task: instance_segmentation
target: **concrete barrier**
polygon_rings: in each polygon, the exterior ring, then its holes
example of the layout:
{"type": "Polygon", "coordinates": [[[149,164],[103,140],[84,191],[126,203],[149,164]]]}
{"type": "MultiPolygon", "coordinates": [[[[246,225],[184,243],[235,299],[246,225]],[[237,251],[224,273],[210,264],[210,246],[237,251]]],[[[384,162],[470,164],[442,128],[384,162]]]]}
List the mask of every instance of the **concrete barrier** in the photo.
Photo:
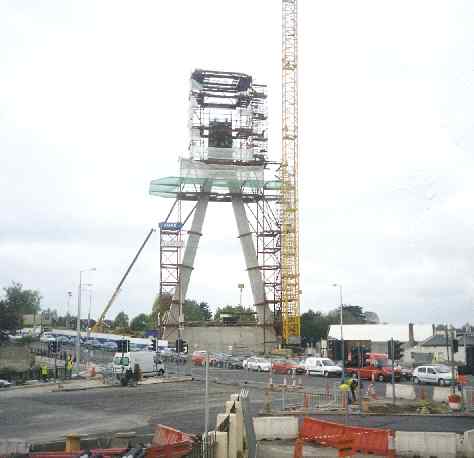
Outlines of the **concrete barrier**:
{"type": "MultiPolygon", "coordinates": [[[[215,434],[216,447],[215,448],[215,458],[228,458],[227,452],[228,448],[228,435],[226,432],[222,432],[216,431],[215,434]]],[[[214,432],[210,433],[214,435],[214,432]]]]}
{"type": "Polygon", "coordinates": [[[464,453],[467,458],[473,458],[474,456],[474,430],[469,430],[464,432],[463,441],[464,453]]]}
{"type": "Polygon", "coordinates": [[[457,451],[457,433],[435,432],[412,432],[398,431],[395,433],[396,453],[397,456],[413,456],[447,458],[455,458],[457,451]]]}
{"type": "Polygon", "coordinates": [[[237,447],[237,452],[243,453],[244,447],[244,422],[242,409],[239,401],[227,401],[225,404],[225,413],[230,415],[231,410],[235,410],[236,420],[237,447]]]}
{"type": "Polygon", "coordinates": [[[433,392],[433,401],[436,402],[448,402],[448,397],[451,392],[451,388],[447,387],[434,387],[433,392]]]}
{"type": "Polygon", "coordinates": [[[257,441],[262,440],[289,439],[297,439],[299,431],[298,426],[298,419],[295,417],[287,417],[257,417],[253,419],[255,433],[257,441]]]}
{"type": "MultiPolygon", "coordinates": [[[[416,394],[414,385],[395,384],[395,395],[397,399],[416,400],[416,394]]],[[[386,388],[386,395],[385,393],[386,398],[392,398],[392,385],[387,383],[386,388]]]]}

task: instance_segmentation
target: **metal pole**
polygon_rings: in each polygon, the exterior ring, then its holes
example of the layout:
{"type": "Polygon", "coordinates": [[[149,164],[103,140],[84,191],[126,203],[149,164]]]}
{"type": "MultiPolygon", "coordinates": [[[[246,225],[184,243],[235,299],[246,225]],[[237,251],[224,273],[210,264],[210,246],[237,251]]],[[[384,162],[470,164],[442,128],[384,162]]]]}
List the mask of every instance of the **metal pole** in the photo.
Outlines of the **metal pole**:
{"type": "Polygon", "coordinates": [[[209,357],[209,352],[207,349],[206,353],[205,368],[205,400],[204,425],[204,440],[207,447],[208,440],[209,420],[209,407],[208,384],[208,379],[209,357]]]}
{"type": "Polygon", "coordinates": [[[81,306],[81,301],[82,279],[82,275],[83,271],[80,271],[79,281],[78,294],[78,305],[77,316],[76,329],[77,333],[76,340],[76,368],[78,375],[80,371],[80,328],[81,306]]]}
{"type": "Polygon", "coordinates": [[[454,357],[454,346],[455,330],[451,330],[451,358],[452,362],[451,369],[452,378],[451,389],[452,394],[455,394],[456,389],[455,391],[456,383],[455,376],[454,357]]]}
{"type": "Polygon", "coordinates": [[[392,336],[390,343],[391,347],[392,358],[391,362],[392,368],[391,378],[392,388],[392,402],[395,406],[396,401],[395,394],[395,382],[394,367],[395,349],[394,340],[392,336]]]}
{"type": "Polygon", "coordinates": [[[344,383],[345,361],[344,343],[343,332],[343,302],[342,289],[342,285],[338,284],[334,284],[333,286],[339,288],[340,298],[340,330],[341,344],[342,362],[341,383],[344,383]]]}

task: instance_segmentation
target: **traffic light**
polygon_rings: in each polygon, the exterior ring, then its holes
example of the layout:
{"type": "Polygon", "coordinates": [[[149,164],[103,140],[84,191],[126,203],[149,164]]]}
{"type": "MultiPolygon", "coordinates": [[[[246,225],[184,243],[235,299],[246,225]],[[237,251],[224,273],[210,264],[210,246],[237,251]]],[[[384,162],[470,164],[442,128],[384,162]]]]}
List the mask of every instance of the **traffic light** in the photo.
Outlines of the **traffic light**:
{"type": "Polygon", "coordinates": [[[157,350],[157,339],[152,339],[152,350],[156,352],[157,350]]]}
{"type": "Polygon", "coordinates": [[[398,361],[400,361],[403,357],[403,350],[401,346],[402,345],[400,341],[393,341],[393,360],[398,361]]]}
{"type": "Polygon", "coordinates": [[[396,342],[392,339],[388,341],[388,359],[393,361],[395,360],[394,355],[394,342],[396,342]]]}
{"type": "Polygon", "coordinates": [[[351,350],[351,362],[353,367],[360,367],[360,347],[353,347],[351,350]]]}
{"type": "Polygon", "coordinates": [[[177,339],[176,342],[176,352],[179,353],[187,353],[188,349],[188,346],[186,341],[182,339],[177,339]]]}
{"type": "Polygon", "coordinates": [[[334,340],[334,346],[335,344],[334,351],[335,359],[337,360],[341,360],[343,359],[342,350],[342,345],[340,340],[336,340],[335,342],[334,340]]]}
{"type": "Polygon", "coordinates": [[[458,339],[453,339],[452,342],[452,351],[453,353],[457,353],[459,349],[459,343],[458,339]]]}
{"type": "Polygon", "coordinates": [[[129,340],[120,340],[118,341],[117,342],[117,351],[122,353],[126,353],[129,352],[129,340]]]}

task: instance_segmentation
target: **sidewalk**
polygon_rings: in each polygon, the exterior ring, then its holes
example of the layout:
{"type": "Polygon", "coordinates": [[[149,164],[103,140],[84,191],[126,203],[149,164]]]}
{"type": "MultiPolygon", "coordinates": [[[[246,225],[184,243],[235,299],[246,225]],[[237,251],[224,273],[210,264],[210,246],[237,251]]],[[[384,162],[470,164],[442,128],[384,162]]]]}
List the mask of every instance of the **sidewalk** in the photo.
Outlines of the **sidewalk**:
{"type": "MultiPolygon", "coordinates": [[[[12,386],[13,387],[3,389],[2,391],[7,392],[18,390],[27,390],[43,388],[50,388],[50,392],[67,392],[118,387],[121,385],[104,384],[101,376],[93,379],[79,378],[81,379],[63,380],[53,381],[32,383],[24,385],[12,386]]],[[[186,376],[181,376],[179,377],[155,377],[147,378],[139,382],[138,385],[151,385],[163,383],[175,383],[192,381],[192,377],[186,376]]]]}

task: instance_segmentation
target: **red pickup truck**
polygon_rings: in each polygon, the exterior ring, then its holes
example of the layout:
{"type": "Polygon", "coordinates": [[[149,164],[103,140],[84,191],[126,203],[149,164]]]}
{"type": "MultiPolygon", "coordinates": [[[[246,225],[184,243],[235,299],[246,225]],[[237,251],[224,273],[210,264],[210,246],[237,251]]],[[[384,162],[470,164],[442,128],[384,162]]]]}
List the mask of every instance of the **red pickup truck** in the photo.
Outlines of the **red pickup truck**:
{"type": "MultiPolygon", "coordinates": [[[[361,379],[371,380],[373,379],[380,382],[390,382],[392,378],[392,368],[388,361],[388,355],[380,353],[367,353],[367,358],[364,363],[364,366],[360,368],[356,367],[346,367],[345,372],[349,374],[358,373],[361,379]]],[[[401,371],[396,366],[394,374],[395,381],[400,381],[401,377],[401,371]]]]}

